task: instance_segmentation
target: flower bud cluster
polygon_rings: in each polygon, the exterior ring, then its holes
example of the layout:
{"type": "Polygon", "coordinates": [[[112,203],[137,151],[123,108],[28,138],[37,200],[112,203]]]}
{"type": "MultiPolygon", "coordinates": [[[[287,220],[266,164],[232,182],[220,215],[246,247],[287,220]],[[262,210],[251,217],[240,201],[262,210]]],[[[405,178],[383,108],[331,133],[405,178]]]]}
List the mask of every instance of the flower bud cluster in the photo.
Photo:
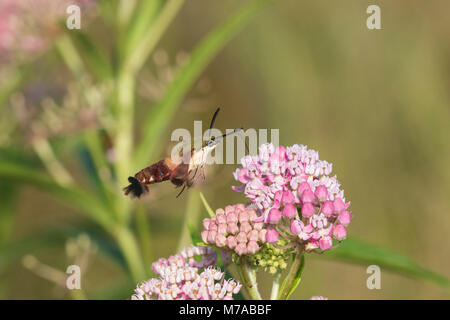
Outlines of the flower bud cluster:
{"type": "MultiPolygon", "coordinates": [[[[253,255],[248,258],[249,263],[255,267],[260,268],[272,274],[280,272],[286,268],[290,258],[292,252],[289,250],[280,249],[271,244],[266,242],[262,247],[260,251],[253,255]]],[[[278,246],[284,246],[289,242],[285,239],[281,238],[276,244],[278,246]]]]}
{"type": "Polygon", "coordinates": [[[255,210],[246,207],[243,204],[227,205],[224,209],[217,209],[215,217],[203,219],[203,230],[201,234],[202,239],[206,244],[215,246],[223,250],[228,250],[234,252],[238,255],[251,255],[257,252],[265,241],[267,231],[264,227],[264,223],[260,221],[255,221],[257,214],[255,210]]]}

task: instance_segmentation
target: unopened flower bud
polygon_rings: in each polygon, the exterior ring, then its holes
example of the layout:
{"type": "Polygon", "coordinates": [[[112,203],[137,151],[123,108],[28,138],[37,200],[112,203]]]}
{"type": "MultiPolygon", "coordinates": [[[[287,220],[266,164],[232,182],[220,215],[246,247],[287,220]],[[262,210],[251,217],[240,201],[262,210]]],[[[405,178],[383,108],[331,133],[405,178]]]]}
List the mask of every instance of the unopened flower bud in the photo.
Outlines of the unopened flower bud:
{"type": "Polygon", "coordinates": [[[271,244],[277,242],[278,240],[279,235],[277,231],[275,229],[271,229],[267,231],[266,236],[266,241],[271,244]]]}
{"type": "Polygon", "coordinates": [[[315,196],[313,192],[309,189],[303,192],[301,196],[301,199],[304,204],[307,203],[311,203],[315,201],[315,196]]]}
{"type": "Polygon", "coordinates": [[[291,203],[289,203],[285,205],[282,212],[283,215],[288,218],[293,218],[297,214],[297,210],[295,206],[291,203]]]}
{"type": "Polygon", "coordinates": [[[345,204],[341,198],[335,198],[333,202],[335,212],[339,213],[343,210],[345,209],[345,204]]]}
{"type": "Polygon", "coordinates": [[[249,241],[247,245],[247,252],[248,254],[252,254],[256,253],[259,249],[259,247],[256,241],[249,241]]]}
{"type": "Polygon", "coordinates": [[[241,242],[236,246],[235,251],[238,255],[243,255],[247,253],[247,248],[246,243],[242,242],[241,242]]]}
{"type": "Polygon", "coordinates": [[[272,208],[269,212],[268,219],[268,223],[272,224],[276,224],[280,221],[281,217],[281,213],[278,209],[274,208],[272,208]]]}
{"type": "Polygon", "coordinates": [[[329,217],[333,214],[334,210],[333,202],[331,201],[326,201],[322,203],[322,205],[321,210],[323,214],[327,217],[329,217]]]}
{"type": "Polygon", "coordinates": [[[321,201],[325,201],[326,200],[328,196],[328,192],[327,188],[323,185],[321,185],[317,187],[314,192],[315,196],[321,201]]]}
{"type": "Polygon", "coordinates": [[[301,212],[302,213],[302,217],[308,218],[313,216],[315,212],[315,208],[313,204],[308,202],[303,204],[301,212]]]}
{"type": "Polygon", "coordinates": [[[334,236],[336,240],[341,241],[345,239],[347,234],[345,227],[342,225],[340,224],[335,226],[333,232],[333,236],[334,236]]]}
{"type": "Polygon", "coordinates": [[[347,226],[351,221],[351,215],[349,211],[345,210],[338,215],[338,219],[339,223],[345,226],[347,226]]]}

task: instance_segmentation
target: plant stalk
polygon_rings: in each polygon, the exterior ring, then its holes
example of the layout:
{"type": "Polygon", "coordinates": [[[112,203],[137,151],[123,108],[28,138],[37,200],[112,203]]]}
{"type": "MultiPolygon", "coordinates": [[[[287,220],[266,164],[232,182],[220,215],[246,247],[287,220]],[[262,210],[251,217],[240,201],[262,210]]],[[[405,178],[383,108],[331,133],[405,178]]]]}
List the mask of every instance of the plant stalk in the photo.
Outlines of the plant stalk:
{"type": "Polygon", "coordinates": [[[289,296],[298,284],[298,275],[301,270],[303,267],[302,261],[303,253],[304,252],[300,251],[295,256],[292,264],[287,276],[286,277],[283,283],[279,297],[280,300],[287,300],[289,296]]]}
{"type": "Polygon", "coordinates": [[[273,278],[273,282],[271,291],[270,300],[277,300],[278,298],[280,286],[281,272],[276,272],[273,278]]]}
{"type": "Polygon", "coordinates": [[[241,259],[241,262],[238,267],[241,275],[242,279],[241,279],[249,294],[251,300],[262,300],[261,296],[258,290],[257,286],[255,270],[249,267],[245,259],[241,259]]]}

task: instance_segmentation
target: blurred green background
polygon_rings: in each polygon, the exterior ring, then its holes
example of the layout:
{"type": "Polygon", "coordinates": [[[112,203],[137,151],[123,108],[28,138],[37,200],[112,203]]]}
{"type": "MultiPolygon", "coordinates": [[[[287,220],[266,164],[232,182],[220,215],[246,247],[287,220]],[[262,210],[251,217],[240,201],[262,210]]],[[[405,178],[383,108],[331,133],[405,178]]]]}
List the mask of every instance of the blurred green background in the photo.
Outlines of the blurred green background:
{"type": "MultiPolygon", "coordinates": [[[[10,41],[0,47],[0,144],[0,299],[41,299],[80,298],[56,284],[62,275],[50,267],[62,272],[77,260],[87,266],[82,279],[83,295],[88,298],[129,298],[142,271],[149,277],[148,265],[157,258],[173,254],[189,241],[185,224],[207,216],[197,197],[200,189],[214,208],[245,201],[243,195],[232,192],[234,165],[217,165],[208,169],[206,182],[175,200],[176,192],[169,183],[151,187],[151,195],[136,203],[120,195],[127,177],[142,168],[132,158],[136,148],[147,165],[168,155],[171,130],[181,127],[192,130],[194,120],[208,121],[217,106],[223,106],[216,128],[280,128],[280,145],[302,144],[319,151],[321,159],[331,161],[355,216],[348,235],[363,242],[392,250],[445,277],[450,277],[450,196],[450,26],[448,1],[306,1],[288,0],[266,1],[149,1],[82,1],[82,30],[64,30],[65,10],[48,19],[31,8],[7,12],[5,0],[0,17],[15,14],[28,24],[23,28],[0,28],[0,38],[8,31],[17,39],[25,39],[29,32],[43,43],[30,50],[10,41]],[[382,30],[368,30],[366,8],[373,3],[381,7],[382,30]],[[203,50],[192,52],[210,30],[217,30],[244,9],[243,17],[214,35],[220,45],[211,40],[203,50]],[[141,44],[151,44],[140,66],[134,71],[141,44]],[[74,185],[84,196],[63,191],[74,185]],[[80,214],[98,205],[97,213],[80,214]],[[243,28],[235,36],[234,24],[243,28]],[[137,243],[137,251],[124,249],[137,243]],[[110,209],[112,218],[101,218],[110,209]]],[[[381,290],[367,290],[367,262],[351,263],[328,255],[308,255],[303,280],[292,298],[304,300],[315,294],[335,299],[449,299],[449,285],[439,285],[382,268],[381,290]]],[[[262,290],[267,296],[269,287],[263,279],[262,290]]],[[[41,8],[51,2],[41,1],[41,8]]]]}

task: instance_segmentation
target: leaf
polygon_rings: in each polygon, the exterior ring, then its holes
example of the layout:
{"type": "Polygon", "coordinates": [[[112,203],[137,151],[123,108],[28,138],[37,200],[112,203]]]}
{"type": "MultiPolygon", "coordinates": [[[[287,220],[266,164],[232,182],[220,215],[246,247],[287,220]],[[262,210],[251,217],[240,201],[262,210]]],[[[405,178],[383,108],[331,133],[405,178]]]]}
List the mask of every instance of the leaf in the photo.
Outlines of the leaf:
{"type": "Polygon", "coordinates": [[[206,200],[202,192],[199,193],[199,194],[203,204],[208,213],[210,217],[214,217],[215,215],[215,213],[210,206],[206,200]]]}
{"type": "Polygon", "coordinates": [[[159,0],[154,0],[152,1],[140,1],[138,7],[134,9],[131,21],[129,23],[126,28],[125,35],[121,48],[124,52],[123,53],[124,56],[129,56],[140,44],[142,47],[142,41],[145,40],[145,33],[152,32],[148,30],[151,25],[154,21],[157,14],[161,8],[163,2],[159,0]]]}
{"type": "MultiPolygon", "coordinates": [[[[287,300],[289,297],[295,290],[299,284],[300,283],[305,263],[305,256],[303,253],[302,255],[299,268],[297,269],[290,287],[285,298],[283,298],[287,300]]],[[[280,296],[283,293],[286,282],[289,279],[286,277],[283,282],[281,286],[280,292],[280,296]]]]}
{"type": "Polygon", "coordinates": [[[130,24],[131,28],[128,32],[124,50],[125,58],[124,64],[126,69],[136,72],[141,69],[146,60],[155,47],[169,25],[183,4],[185,0],[167,0],[162,8],[160,1],[147,1],[138,8],[141,12],[138,12],[135,22],[130,24]]]}
{"type": "Polygon", "coordinates": [[[79,30],[71,30],[67,32],[72,39],[73,39],[75,44],[79,47],[79,51],[83,53],[87,64],[92,71],[99,80],[103,80],[111,77],[113,73],[111,66],[108,62],[107,56],[102,51],[97,45],[95,45],[88,35],[83,32],[79,30]]]}
{"type": "Polygon", "coordinates": [[[103,232],[95,227],[82,225],[68,228],[54,228],[48,229],[22,239],[0,246],[0,273],[28,253],[35,254],[43,250],[48,250],[52,248],[64,246],[67,240],[72,237],[75,237],[83,233],[87,234],[92,241],[95,242],[99,250],[107,255],[124,268],[126,268],[126,264],[122,255],[113,241],[103,232]]]}
{"type": "Polygon", "coordinates": [[[232,16],[224,23],[213,30],[201,41],[190,55],[188,63],[178,71],[173,82],[167,89],[161,101],[150,111],[141,128],[145,128],[142,140],[137,148],[135,156],[135,169],[143,167],[152,157],[156,155],[155,149],[162,134],[171,119],[174,115],[183,98],[209,63],[237,32],[247,24],[260,8],[271,0],[254,0],[250,4],[245,6],[232,16]]]}
{"type": "Polygon", "coordinates": [[[14,210],[16,207],[17,201],[17,188],[15,184],[11,183],[7,183],[2,181],[0,184],[0,244],[7,243],[9,239],[12,229],[14,210]]]}
{"type": "Polygon", "coordinates": [[[0,159],[0,179],[11,181],[15,183],[19,183],[28,184],[36,187],[58,197],[64,201],[64,202],[86,214],[95,221],[106,227],[110,227],[112,212],[111,214],[104,204],[77,187],[61,186],[44,174],[28,166],[18,163],[11,162],[0,159]]]}
{"type": "Polygon", "coordinates": [[[191,235],[196,232],[197,226],[199,222],[200,217],[201,207],[199,198],[196,190],[189,190],[187,202],[186,207],[186,211],[184,215],[184,219],[181,234],[178,241],[177,252],[181,251],[185,246],[191,243],[191,235]]]}
{"type": "Polygon", "coordinates": [[[342,242],[339,248],[325,253],[324,256],[327,257],[346,261],[357,264],[368,265],[374,264],[391,271],[416,278],[433,282],[450,290],[450,280],[446,277],[424,268],[420,266],[411,259],[388,248],[378,247],[353,238],[349,238],[342,242]]]}

